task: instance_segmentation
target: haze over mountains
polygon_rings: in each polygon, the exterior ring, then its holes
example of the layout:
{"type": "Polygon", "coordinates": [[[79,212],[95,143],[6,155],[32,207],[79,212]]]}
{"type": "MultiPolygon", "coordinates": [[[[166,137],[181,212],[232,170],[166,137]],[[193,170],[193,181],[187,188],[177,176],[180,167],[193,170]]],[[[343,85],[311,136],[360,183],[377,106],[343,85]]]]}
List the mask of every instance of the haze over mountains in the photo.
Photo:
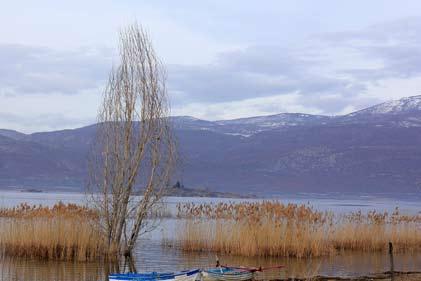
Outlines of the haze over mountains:
{"type": "MultiPolygon", "coordinates": [[[[343,116],[325,116],[294,113],[285,113],[267,116],[218,121],[207,121],[186,116],[172,117],[182,161],[174,178],[180,180],[188,187],[206,187],[215,191],[263,193],[286,192],[355,192],[378,193],[409,193],[421,191],[421,95],[381,104],[343,116]]],[[[95,132],[95,125],[76,129],[36,133],[29,135],[10,130],[0,130],[0,188],[50,188],[65,187],[69,189],[82,190],[86,176],[86,156],[95,132]]]]}

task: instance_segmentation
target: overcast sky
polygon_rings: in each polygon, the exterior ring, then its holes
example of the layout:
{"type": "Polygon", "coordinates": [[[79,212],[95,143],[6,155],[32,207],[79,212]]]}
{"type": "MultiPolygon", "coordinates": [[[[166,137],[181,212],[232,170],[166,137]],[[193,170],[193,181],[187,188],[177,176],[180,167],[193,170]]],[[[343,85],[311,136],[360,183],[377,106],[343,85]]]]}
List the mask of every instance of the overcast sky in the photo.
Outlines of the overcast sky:
{"type": "Polygon", "coordinates": [[[344,114],[391,99],[421,94],[421,1],[356,0],[352,1],[244,1],[208,0],[194,1],[138,1],[75,0],[71,1],[23,1],[15,0],[2,3],[0,13],[0,127],[28,132],[73,128],[94,123],[103,88],[112,64],[116,62],[117,35],[120,28],[135,21],[141,23],[150,33],[155,49],[166,65],[168,73],[168,86],[172,107],[172,115],[187,115],[210,120],[224,119],[289,112],[335,115],[344,114]]]}

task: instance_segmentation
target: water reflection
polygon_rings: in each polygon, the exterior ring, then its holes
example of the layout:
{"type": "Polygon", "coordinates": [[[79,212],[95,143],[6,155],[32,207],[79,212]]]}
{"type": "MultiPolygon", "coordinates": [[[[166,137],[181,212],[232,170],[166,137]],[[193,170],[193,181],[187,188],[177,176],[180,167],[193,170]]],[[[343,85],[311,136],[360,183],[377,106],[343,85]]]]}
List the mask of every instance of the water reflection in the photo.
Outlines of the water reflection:
{"type": "MultiPolygon", "coordinates": [[[[219,258],[223,264],[250,266],[260,265],[264,267],[268,267],[281,264],[286,266],[282,269],[278,269],[256,274],[256,279],[262,280],[297,277],[306,277],[318,275],[339,276],[355,276],[387,271],[389,267],[389,262],[386,254],[350,253],[331,257],[312,259],[262,258],[223,256],[219,258]]],[[[42,281],[46,280],[67,281],[77,280],[81,281],[106,280],[107,272],[129,271],[130,267],[128,263],[123,261],[119,266],[100,263],[59,262],[13,259],[3,258],[0,262],[0,280],[29,281],[42,281]]],[[[162,271],[181,270],[189,268],[202,268],[213,267],[215,263],[215,255],[208,253],[185,253],[172,249],[158,249],[151,252],[136,251],[135,266],[138,271],[162,271]]],[[[415,271],[420,269],[421,259],[421,254],[396,254],[395,259],[396,270],[403,271],[415,271]]]]}
{"type": "MultiPolygon", "coordinates": [[[[258,266],[267,267],[278,265],[285,265],[285,268],[256,274],[257,279],[269,279],[299,277],[305,277],[318,275],[331,276],[347,276],[352,277],[388,271],[390,267],[389,257],[386,252],[369,253],[353,252],[349,252],[329,257],[324,257],[308,259],[290,258],[278,258],[248,257],[221,255],[217,255],[222,265],[226,265],[247,266],[254,267],[258,266]]],[[[175,270],[181,270],[191,268],[207,268],[215,266],[216,258],[214,253],[197,252],[193,253],[180,251],[161,247],[159,241],[151,240],[144,240],[140,249],[136,253],[135,257],[136,261],[136,266],[139,271],[147,271],[162,270],[166,271],[175,270]]],[[[400,271],[419,271],[421,268],[421,253],[395,253],[395,270],[400,271]]]]}
{"type": "MultiPolygon", "coordinates": [[[[346,253],[336,256],[311,259],[283,258],[261,258],[230,256],[218,256],[221,264],[268,267],[281,264],[285,265],[285,268],[255,274],[256,279],[262,280],[297,277],[306,277],[318,275],[339,276],[357,276],[389,271],[389,258],[387,253],[346,253]]],[[[92,281],[105,280],[108,272],[130,271],[130,266],[127,261],[123,261],[118,265],[112,265],[100,263],[58,262],[2,258],[0,262],[0,280],[27,281],[43,281],[47,280],[64,281],[92,281]]],[[[212,253],[188,253],[174,249],[163,248],[158,241],[151,239],[141,240],[140,247],[136,250],[134,258],[134,265],[138,271],[170,271],[197,268],[207,268],[215,266],[216,256],[212,253]]],[[[395,271],[419,271],[421,266],[421,253],[408,254],[399,253],[395,255],[395,271]]]]}
{"type": "Polygon", "coordinates": [[[19,259],[14,259],[4,258],[0,260],[0,276],[1,280],[22,281],[44,281],[48,280],[67,281],[74,280],[93,281],[104,280],[104,267],[97,263],[79,263],[61,262],[43,261],[19,259]]]}

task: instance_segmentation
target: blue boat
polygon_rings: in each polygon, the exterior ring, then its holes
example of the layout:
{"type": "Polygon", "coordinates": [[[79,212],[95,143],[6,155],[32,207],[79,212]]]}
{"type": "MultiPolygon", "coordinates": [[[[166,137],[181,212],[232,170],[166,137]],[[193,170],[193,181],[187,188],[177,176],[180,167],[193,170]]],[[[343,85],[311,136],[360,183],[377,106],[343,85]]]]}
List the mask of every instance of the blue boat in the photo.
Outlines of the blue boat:
{"type": "Polygon", "coordinates": [[[136,273],[114,274],[109,274],[109,281],[153,281],[157,280],[174,281],[195,281],[200,279],[200,272],[199,268],[194,270],[189,270],[177,272],[158,272],[136,273]]]}

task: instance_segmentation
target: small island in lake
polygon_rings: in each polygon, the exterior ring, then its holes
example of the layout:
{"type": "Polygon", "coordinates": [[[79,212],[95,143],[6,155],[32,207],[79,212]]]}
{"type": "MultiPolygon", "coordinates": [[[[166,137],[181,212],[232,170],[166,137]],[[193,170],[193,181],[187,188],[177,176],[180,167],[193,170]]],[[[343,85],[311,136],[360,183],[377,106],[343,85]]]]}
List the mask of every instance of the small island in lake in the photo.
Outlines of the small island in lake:
{"type": "Polygon", "coordinates": [[[205,188],[188,188],[186,187],[178,181],[173,186],[167,187],[164,191],[164,196],[175,197],[198,197],[221,198],[256,198],[256,196],[252,194],[242,194],[231,192],[223,192],[213,191],[209,189],[205,188]]]}

